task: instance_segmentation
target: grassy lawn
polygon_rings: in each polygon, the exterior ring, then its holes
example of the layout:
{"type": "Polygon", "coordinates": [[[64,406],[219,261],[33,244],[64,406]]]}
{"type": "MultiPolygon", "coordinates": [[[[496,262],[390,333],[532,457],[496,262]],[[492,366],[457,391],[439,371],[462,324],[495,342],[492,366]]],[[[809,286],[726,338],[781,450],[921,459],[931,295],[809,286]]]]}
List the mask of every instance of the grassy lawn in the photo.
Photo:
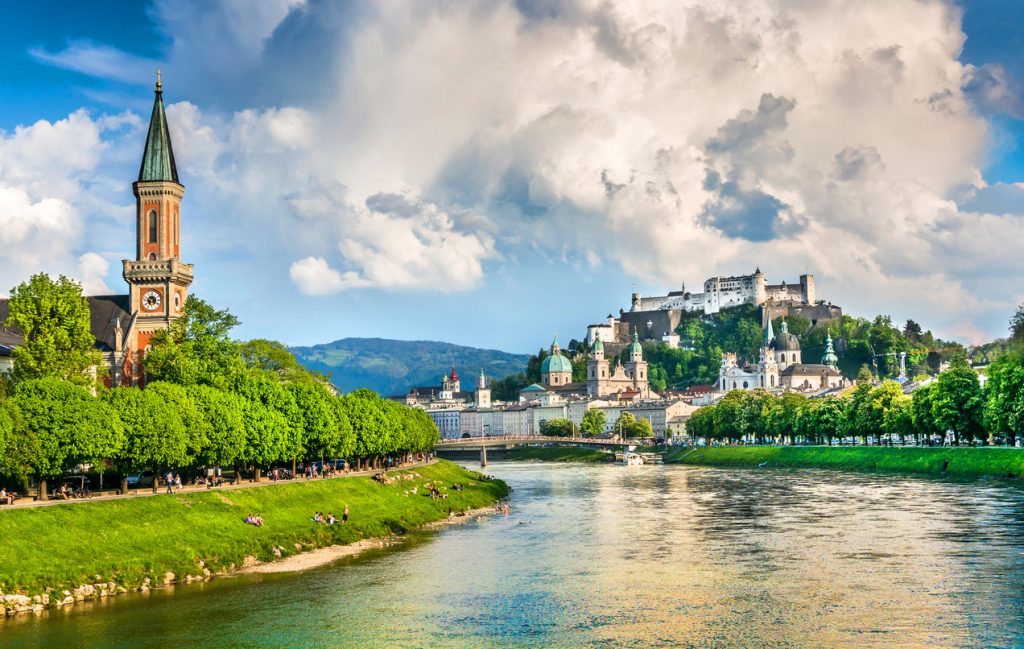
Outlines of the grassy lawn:
{"type": "Polygon", "coordinates": [[[614,454],[600,449],[591,449],[569,446],[564,447],[517,447],[508,451],[506,458],[510,460],[537,460],[561,462],[614,462],[614,454]]]}
{"type": "Polygon", "coordinates": [[[59,589],[88,583],[113,581],[131,589],[148,577],[159,584],[167,571],[180,577],[201,574],[200,560],[213,572],[241,564],[248,555],[265,561],[275,559],[274,546],[280,546],[282,557],[299,552],[296,543],[307,549],[401,532],[446,517],[449,506],[456,510],[486,506],[507,495],[507,486],[499,480],[489,481],[452,463],[442,461],[437,464],[389,474],[412,473],[419,477],[381,485],[367,477],[319,480],[237,490],[225,487],[203,492],[24,509],[0,510],[0,591],[39,594],[47,587],[59,589]],[[316,511],[340,515],[346,504],[350,509],[350,524],[329,526],[310,521],[316,511]],[[449,498],[434,501],[424,495],[424,485],[431,481],[448,490],[449,498]],[[254,512],[266,519],[264,528],[245,524],[245,516],[254,512]],[[454,482],[466,484],[465,490],[451,491],[454,482]],[[408,493],[416,485],[419,494],[408,493]]]}
{"type": "Polygon", "coordinates": [[[751,447],[740,446],[673,450],[665,456],[666,463],[676,463],[735,467],[764,465],[768,467],[813,467],[860,471],[872,471],[967,477],[998,476],[1005,477],[1024,477],[1024,450],[1008,448],[926,448],[876,447],[751,447]]]}

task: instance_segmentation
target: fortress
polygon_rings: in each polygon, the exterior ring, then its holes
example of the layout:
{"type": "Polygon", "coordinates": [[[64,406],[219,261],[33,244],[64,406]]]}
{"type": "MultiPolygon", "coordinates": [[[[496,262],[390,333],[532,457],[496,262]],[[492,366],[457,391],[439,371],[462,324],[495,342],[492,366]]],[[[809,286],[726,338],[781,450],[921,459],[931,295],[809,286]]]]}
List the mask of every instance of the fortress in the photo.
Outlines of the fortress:
{"type": "Polygon", "coordinates": [[[675,332],[684,314],[697,313],[708,315],[743,305],[763,306],[770,318],[788,315],[800,316],[815,324],[842,317],[841,307],[819,301],[817,297],[814,276],[810,274],[801,275],[797,283],[770,284],[758,267],[752,275],[708,278],[703,284],[703,293],[689,293],[683,284],[679,291],[672,291],[665,295],[644,297],[637,293],[633,293],[629,311],[621,310],[618,319],[609,314],[606,322],[588,325],[587,343],[591,345],[597,340],[613,347],[608,352],[616,354],[628,345],[636,332],[643,341],[662,340],[674,346],[679,342],[675,332]]]}

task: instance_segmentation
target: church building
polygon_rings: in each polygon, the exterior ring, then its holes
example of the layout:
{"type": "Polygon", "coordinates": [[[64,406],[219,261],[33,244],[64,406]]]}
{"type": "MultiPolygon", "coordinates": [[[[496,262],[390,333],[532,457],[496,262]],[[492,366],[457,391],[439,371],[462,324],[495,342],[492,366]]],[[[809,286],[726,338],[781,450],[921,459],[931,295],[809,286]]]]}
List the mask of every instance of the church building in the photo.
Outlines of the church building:
{"type": "MultiPolygon", "coordinates": [[[[179,181],[162,96],[162,84],[158,72],[153,106],[138,177],[132,186],[136,201],[136,237],[134,258],[123,260],[123,276],[128,285],[128,295],[89,296],[87,300],[91,315],[91,328],[107,374],[104,380],[109,385],[140,386],[145,380],[142,361],[154,333],[167,327],[181,316],[193,276],[193,266],[181,261],[180,205],[184,195],[184,187],[179,181]]],[[[6,320],[8,312],[7,300],[0,300],[0,324],[6,320]]],[[[20,332],[6,331],[7,337],[15,336],[20,340],[20,332]]]]}

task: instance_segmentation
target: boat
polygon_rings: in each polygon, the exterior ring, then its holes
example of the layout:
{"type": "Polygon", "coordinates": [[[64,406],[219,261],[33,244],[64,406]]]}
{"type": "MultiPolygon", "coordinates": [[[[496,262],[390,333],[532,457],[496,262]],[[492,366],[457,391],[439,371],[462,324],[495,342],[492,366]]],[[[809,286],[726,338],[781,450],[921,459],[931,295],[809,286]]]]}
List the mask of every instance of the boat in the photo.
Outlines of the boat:
{"type": "Polygon", "coordinates": [[[662,464],[663,462],[662,457],[656,453],[639,453],[635,451],[636,446],[630,446],[626,451],[622,452],[616,453],[615,459],[617,464],[629,466],[636,466],[662,464]]]}

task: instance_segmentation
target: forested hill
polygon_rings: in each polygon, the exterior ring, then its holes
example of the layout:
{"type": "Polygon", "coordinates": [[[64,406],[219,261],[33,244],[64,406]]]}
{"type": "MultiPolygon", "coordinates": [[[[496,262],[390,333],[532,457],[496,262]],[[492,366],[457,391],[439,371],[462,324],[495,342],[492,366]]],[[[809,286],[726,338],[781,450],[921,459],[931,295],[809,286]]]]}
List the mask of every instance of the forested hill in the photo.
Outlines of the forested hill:
{"type": "Polygon", "coordinates": [[[482,368],[488,377],[501,377],[522,372],[530,356],[431,341],[407,341],[373,338],[346,338],[329,343],[307,347],[294,347],[289,349],[302,364],[310,369],[330,374],[334,385],[344,392],[365,387],[384,395],[404,394],[410,387],[418,385],[440,385],[440,376],[455,367],[460,377],[463,391],[475,390],[477,376],[482,368]]]}

